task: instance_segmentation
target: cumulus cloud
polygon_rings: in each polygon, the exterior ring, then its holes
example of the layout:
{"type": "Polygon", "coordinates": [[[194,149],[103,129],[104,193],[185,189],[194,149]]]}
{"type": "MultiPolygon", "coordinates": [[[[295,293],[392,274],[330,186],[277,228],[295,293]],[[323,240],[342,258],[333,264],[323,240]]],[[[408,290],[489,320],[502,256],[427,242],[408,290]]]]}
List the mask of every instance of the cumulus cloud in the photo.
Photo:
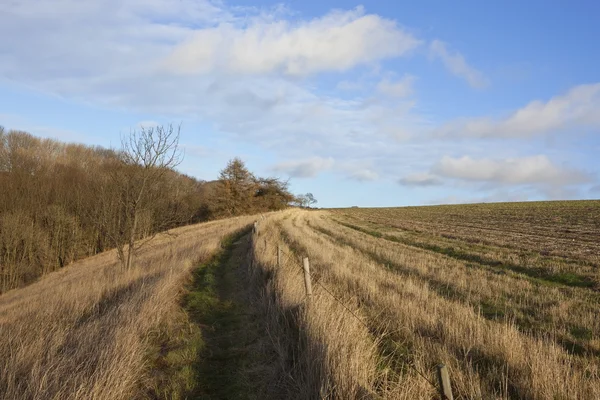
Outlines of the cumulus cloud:
{"type": "MultiPolygon", "coordinates": [[[[465,150],[464,145],[438,137],[433,142],[418,133],[432,131],[430,116],[421,116],[415,102],[406,98],[412,90],[413,77],[399,75],[395,78],[378,68],[383,60],[410,55],[423,42],[390,20],[358,9],[332,12],[315,18],[289,15],[278,9],[241,9],[224,5],[221,1],[191,0],[103,0],[93,1],[65,0],[50,2],[43,0],[0,1],[0,14],[5,17],[0,25],[0,80],[73,100],[114,110],[132,111],[147,118],[201,121],[208,135],[220,135],[218,142],[241,141],[271,152],[288,161],[275,165],[274,170],[297,177],[311,177],[328,170],[359,181],[397,177],[406,165],[429,172],[404,176],[400,183],[415,186],[424,186],[457,180],[468,182],[522,182],[532,178],[508,179],[506,160],[492,160],[494,172],[477,179],[460,178],[461,169],[450,162],[450,177],[428,167],[442,154],[454,154],[465,150]],[[313,76],[323,72],[340,83],[336,89],[358,90],[350,96],[320,86],[322,80],[313,76]],[[361,76],[361,65],[370,71],[361,76]],[[344,160],[355,164],[347,168],[344,160]]],[[[546,130],[577,126],[598,126],[598,85],[585,85],[547,103],[534,103],[504,119],[469,120],[445,127],[437,133],[488,137],[503,136],[509,127],[514,136],[532,136],[546,130]],[[543,126],[535,125],[541,118],[551,122],[543,126]]],[[[484,86],[485,77],[468,65],[463,57],[438,41],[430,51],[452,71],[476,86],[484,86]]],[[[212,150],[194,146],[204,133],[185,131],[188,154],[203,157],[213,154],[212,150]]],[[[561,183],[578,174],[550,163],[561,183]]],[[[11,123],[15,127],[30,129],[28,125],[11,123]]],[[[545,176],[539,170],[526,176],[545,176]]],[[[554,181],[546,176],[542,182],[554,181]]],[[[449,166],[439,161],[438,167],[449,166]]]]}
{"type": "Polygon", "coordinates": [[[417,173],[410,174],[400,179],[399,179],[398,183],[405,186],[425,187],[430,186],[437,186],[442,184],[442,180],[436,175],[428,172],[423,172],[417,173]]]}
{"type": "Polygon", "coordinates": [[[440,59],[447,69],[453,74],[466,80],[470,86],[479,89],[485,88],[489,85],[489,81],[483,73],[472,67],[467,63],[463,55],[458,52],[454,52],[450,51],[445,43],[439,40],[433,40],[430,45],[430,56],[435,59],[440,59]]]}
{"type": "Polygon", "coordinates": [[[291,177],[298,178],[307,178],[314,177],[323,171],[331,169],[334,164],[334,158],[329,158],[314,157],[309,159],[284,162],[278,164],[272,167],[273,172],[284,173],[291,177]]]}
{"type": "Polygon", "coordinates": [[[378,92],[389,96],[398,97],[407,97],[413,93],[413,85],[416,77],[409,75],[405,75],[403,78],[397,81],[392,81],[386,78],[380,81],[377,87],[378,92]]]}
{"type": "Polygon", "coordinates": [[[263,74],[273,72],[279,72],[293,76],[310,74],[325,71],[344,71],[359,65],[403,55],[420,45],[420,41],[398,27],[394,21],[375,15],[367,15],[361,7],[349,11],[334,11],[322,17],[300,22],[254,18],[246,27],[233,24],[221,24],[217,27],[197,30],[184,42],[176,47],[165,61],[165,67],[173,71],[186,74],[200,74],[215,71],[227,71],[235,73],[263,74]]]}
{"type": "Polygon", "coordinates": [[[512,158],[500,160],[487,158],[474,159],[468,156],[457,158],[445,156],[434,166],[433,171],[441,176],[468,181],[485,182],[500,184],[538,184],[561,185],[570,185],[590,182],[590,176],[578,170],[554,165],[545,154],[518,158],[512,158]]]}
{"type": "Polygon", "coordinates": [[[466,119],[454,121],[444,125],[435,131],[438,136],[459,136],[484,138],[501,137],[527,138],[559,131],[592,128],[600,128],[600,83],[578,85],[564,94],[556,96],[545,102],[539,100],[533,101],[504,118],[495,119],[487,117],[466,119]]]}
{"type": "MultiPolygon", "coordinates": [[[[97,2],[82,2],[71,0],[50,3],[40,0],[0,3],[0,13],[12,16],[0,25],[0,38],[20,37],[18,41],[0,39],[0,77],[52,94],[108,108],[163,116],[176,120],[194,118],[207,123],[216,134],[229,135],[265,148],[276,149],[292,159],[304,157],[308,148],[317,156],[334,156],[380,146],[382,140],[404,137],[420,122],[407,106],[396,104],[394,98],[380,99],[367,95],[350,100],[320,91],[311,82],[289,75],[309,73],[372,63],[387,57],[403,56],[420,41],[399,28],[394,21],[366,13],[361,9],[334,12],[312,19],[292,18],[279,10],[240,10],[218,2],[183,0],[174,3],[170,0],[101,0],[97,2]],[[217,54],[207,62],[210,73],[189,75],[165,66],[184,46],[200,45],[198,37],[214,35],[226,41],[215,47],[217,54]],[[249,67],[245,72],[236,72],[247,63],[249,67]],[[342,47],[321,49],[332,44],[342,47]],[[231,61],[231,69],[221,64],[231,61]]],[[[185,65],[194,70],[197,60],[185,65]]]]}

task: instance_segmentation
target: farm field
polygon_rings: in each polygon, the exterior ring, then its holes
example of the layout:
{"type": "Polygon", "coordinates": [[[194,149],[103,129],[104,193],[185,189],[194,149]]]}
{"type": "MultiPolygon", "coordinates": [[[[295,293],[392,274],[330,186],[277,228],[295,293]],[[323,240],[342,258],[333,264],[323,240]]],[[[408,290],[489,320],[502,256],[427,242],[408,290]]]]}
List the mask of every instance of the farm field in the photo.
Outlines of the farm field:
{"type": "Polygon", "coordinates": [[[327,382],[307,375],[301,387],[310,387],[322,397],[341,398],[381,397],[397,399],[435,399],[435,365],[443,362],[449,367],[455,397],[465,399],[500,398],[547,399],[600,399],[600,321],[597,317],[600,302],[598,260],[600,201],[582,201],[369,209],[346,209],[306,212],[292,212],[270,219],[259,232],[255,250],[258,258],[273,273],[280,308],[289,310],[305,302],[304,285],[298,272],[302,255],[310,257],[315,293],[300,322],[308,350],[305,371],[321,371],[327,382]],[[272,266],[276,245],[283,246],[285,253],[294,255],[278,271],[272,266]]]}

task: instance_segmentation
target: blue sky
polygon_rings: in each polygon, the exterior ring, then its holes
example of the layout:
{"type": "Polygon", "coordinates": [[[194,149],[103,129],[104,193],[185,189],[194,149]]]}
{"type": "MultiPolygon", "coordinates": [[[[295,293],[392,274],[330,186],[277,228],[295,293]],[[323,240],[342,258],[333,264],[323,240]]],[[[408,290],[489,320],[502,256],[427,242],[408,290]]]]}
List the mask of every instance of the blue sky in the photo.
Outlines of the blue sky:
{"type": "Polygon", "coordinates": [[[212,180],[231,157],[240,156],[257,175],[290,178],[292,192],[313,192],[320,206],[383,206],[600,197],[597,155],[600,151],[600,31],[598,2],[538,1],[408,1],[304,1],[112,0],[81,1],[77,0],[10,0],[0,3],[0,124],[10,129],[23,129],[40,136],[117,148],[121,135],[144,125],[182,123],[181,142],[187,156],[179,170],[197,178],[212,180]]]}

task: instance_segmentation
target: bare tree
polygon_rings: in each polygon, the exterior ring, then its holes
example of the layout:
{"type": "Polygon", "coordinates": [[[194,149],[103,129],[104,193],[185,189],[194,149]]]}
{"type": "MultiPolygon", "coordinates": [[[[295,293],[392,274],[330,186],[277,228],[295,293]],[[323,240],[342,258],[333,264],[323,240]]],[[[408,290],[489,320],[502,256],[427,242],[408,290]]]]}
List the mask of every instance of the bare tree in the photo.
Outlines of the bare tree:
{"type": "Polygon", "coordinates": [[[310,193],[306,193],[304,196],[306,200],[306,207],[310,208],[312,206],[318,202],[317,200],[312,193],[308,192],[310,193]]]}
{"type": "Polygon", "coordinates": [[[176,225],[177,213],[168,207],[169,197],[165,192],[169,188],[167,174],[181,162],[183,157],[178,147],[180,127],[174,128],[172,124],[166,127],[160,126],[149,128],[142,127],[139,131],[131,131],[128,137],[123,137],[121,149],[115,165],[111,166],[101,194],[104,200],[102,209],[99,210],[99,220],[103,232],[116,247],[119,259],[124,268],[130,268],[136,251],[146,242],[138,242],[141,238],[150,237],[163,230],[176,225]]]}
{"type": "Polygon", "coordinates": [[[307,193],[305,194],[296,195],[294,203],[295,204],[300,207],[305,208],[309,208],[318,202],[312,193],[307,193]]]}

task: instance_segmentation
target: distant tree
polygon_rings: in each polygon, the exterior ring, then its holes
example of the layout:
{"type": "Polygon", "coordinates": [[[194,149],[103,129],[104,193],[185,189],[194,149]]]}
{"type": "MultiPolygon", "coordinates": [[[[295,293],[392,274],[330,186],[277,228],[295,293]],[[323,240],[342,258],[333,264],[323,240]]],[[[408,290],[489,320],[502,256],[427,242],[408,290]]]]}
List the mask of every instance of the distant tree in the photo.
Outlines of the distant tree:
{"type": "Polygon", "coordinates": [[[173,169],[181,157],[176,148],[179,131],[169,127],[158,127],[124,137],[123,149],[115,150],[38,138],[26,132],[0,128],[0,292],[29,283],[41,275],[63,267],[78,259],[115,247],[123,266],[130,265],[135,252],[144,241],[139,239],[152,237],[159,232],[187,223],[197,222],[212,217],[206,211],[205,197],[201,191],[202,184],[193,178],[184,176],[173,169]],[[164,149],[174,150],[171,154],[164,149]]]}
{"type": "Polygon", "coordinates": [[[301,194],[296,196],[294,202],[293,200],[293,204],[299,207],[308,208],[310,208],[312,205],[317,203],[317,201],[312,193],[307,193],[305,194],[301,194]]]}
{"type": "Polygon", "coordinates": [[[238,158],[234,158],[228,162],[227,166],[220,172],[219,179],[219,183],[215,190],[215,195],[213,203],[214,214],[217,216],[231,216],[238,215],[250,212],[253,207],[253,198],[256,192],[257,186],[255,177],[247,168],[242,160],[238,158]]]}
{"type": "Polygon", "coordinates": [[[0,292],[16,287],[24,280],[32,280],[41,273],[36,268],[45,264],[48,254],[47,237],[45,233],[25,211],[19,211],[0,214],[0,292]]]}
{"type": "Polygon", "coordinates": [[[318,202],[317,200],[311,192],[305,194],[306,201],[307,203],[307,207],[310,207],[318,202]]]}
{"type": "Polygon", "coordinates": [[[256,211],[274,211],[284,209],[294,200],[294,196],[288,190],[288,181],[282,181],[276,178],[258,178],[256,181],[257,187],[254,200],[256,211]]]}
{"type": "Polygon", "coordinates": [[[304,195],[302,194],[300,194],[295,196],[292,202],[292,205],[296,207],[304,207],[306,203],[306,199],[304,195]]]}
{"type": "Polygon", "coordinates": [[[6,144],[6,140],[5,129],[4,127],[0,125],[0,172],[8,172],[8,160],[6,144]]]}

